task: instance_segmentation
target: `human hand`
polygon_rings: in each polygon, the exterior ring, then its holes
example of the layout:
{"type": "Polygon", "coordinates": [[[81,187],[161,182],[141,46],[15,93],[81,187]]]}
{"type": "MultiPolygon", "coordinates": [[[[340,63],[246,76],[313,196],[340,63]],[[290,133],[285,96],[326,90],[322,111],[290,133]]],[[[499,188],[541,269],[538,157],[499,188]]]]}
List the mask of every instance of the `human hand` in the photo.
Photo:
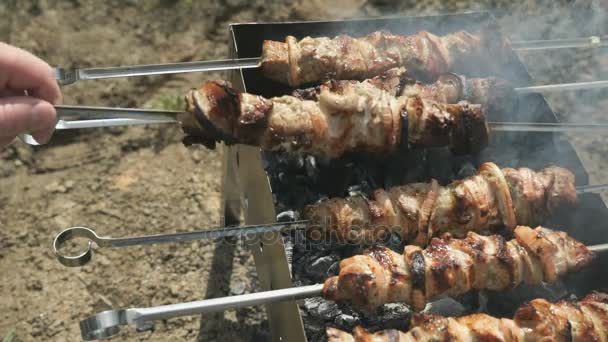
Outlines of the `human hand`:
{"type": "Polygon", "coordinates": [[[51,138],[56,122],[56,111],[53,105],[60,104],[62,97],[61,92],[57,83],[54,78],[52,68],[45,62],[28,52],[4,43],[0,42],[0,148],[10,144],[19,134],[29,133],[40,143],[45,143],[51,138]]]}

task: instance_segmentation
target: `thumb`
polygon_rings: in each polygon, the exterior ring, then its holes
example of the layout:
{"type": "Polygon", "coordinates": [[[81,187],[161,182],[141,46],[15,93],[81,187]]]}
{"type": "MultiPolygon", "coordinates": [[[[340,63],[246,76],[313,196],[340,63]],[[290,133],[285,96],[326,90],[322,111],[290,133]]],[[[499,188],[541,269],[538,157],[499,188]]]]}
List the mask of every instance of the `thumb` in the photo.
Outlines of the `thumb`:
{"type": "Polygon", "coordinates": [[[31,97],[22,96],[20,97],[10,97],[0,98],[0,142],[11,142],[18,134],[29,133],[40,143],[44,143],[48,141],[52,135],[56,122],[56,111],[53,105],[43,100],[31,97]]]}

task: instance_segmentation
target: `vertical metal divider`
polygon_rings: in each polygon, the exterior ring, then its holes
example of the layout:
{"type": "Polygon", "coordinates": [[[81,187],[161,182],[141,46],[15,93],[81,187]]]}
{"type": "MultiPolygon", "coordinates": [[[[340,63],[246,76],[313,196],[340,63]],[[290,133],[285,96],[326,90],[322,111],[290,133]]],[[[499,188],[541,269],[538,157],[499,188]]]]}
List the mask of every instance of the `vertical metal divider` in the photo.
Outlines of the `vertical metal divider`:
{"type": "MultiPolygon", "coordinates": [[[[269,180],[263,166],[262,154],[259,148],[241,145],[223,146],[222,219],[224,224],[234,224],[242,221],[241,212],[246,224],[255,224],[276,222],[276,214],[272,192],[269,180]]],[[[253,237],[245,240],[254,257],[258,279],[263,290],[269,290],[292,287],[290,270],[284,244],[280,232],[253,237]]],[[[298,307],[295,301],[284,302],[269,304],[265,306],[271,334],[273,341],[284,341],[305,342],[306,338],[302,320],[298,307]]],[[[231,72],[230,78],[235,88],[246,91],[241,70],[231,72]]],[[[234,59],[237,55],[237,47],[232,27],[230,27],[230,57],[234,59]]]]}

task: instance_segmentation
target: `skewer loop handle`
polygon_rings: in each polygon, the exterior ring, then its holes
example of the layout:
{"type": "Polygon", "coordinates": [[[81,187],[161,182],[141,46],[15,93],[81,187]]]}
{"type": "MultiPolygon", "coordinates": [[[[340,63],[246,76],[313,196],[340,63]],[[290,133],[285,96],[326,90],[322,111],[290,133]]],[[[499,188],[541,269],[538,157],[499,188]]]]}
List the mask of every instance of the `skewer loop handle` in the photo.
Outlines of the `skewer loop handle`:
{"type": "Polygon", "coordinates": [[[83,266],[91,260],[92,256],[92,242],[96,242],[99,246],[99,236],[92,230],[86,227],[70,227],[59,233],[55,238],[53,242],[53,251],[59,262],[65,266],[72,267],[76,267],[83,266]],[[89,239],[87,243],[86,250],[79,254],[75,255],[67,255],[60,252],[61,247],[67,242],[78,237],[83,237],[89,239]]]}

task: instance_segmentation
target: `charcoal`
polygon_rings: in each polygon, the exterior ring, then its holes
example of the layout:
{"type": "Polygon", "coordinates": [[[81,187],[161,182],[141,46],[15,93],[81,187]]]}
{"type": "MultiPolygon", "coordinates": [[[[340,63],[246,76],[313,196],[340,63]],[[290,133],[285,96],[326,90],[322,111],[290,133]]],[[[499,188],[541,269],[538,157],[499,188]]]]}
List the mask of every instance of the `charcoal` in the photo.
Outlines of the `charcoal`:
{"type": "Polygon", "coordinates": [[[392,233],[389,238],[386,242],[386,246],[395,251],[400,253],[403,249],[403,241],[401,237],[397,234],[396,233],[392,233]]]}
{"type": "Polygon", "coordinates": [[[316,312],[319,306],[324,300],[320,297],[314,297],[312,298],[308,298],[304,300],[304,306],[307,312],[316,312]]]}
{"type": "Polygon", "coordinates": [[[381,307],[378,317],[379,317],[381,322],[380,326],[384,329],[397,329],[406,330],[410,319],[412,314],[411,309],[406,305],[402,303],[392,303],[390,304],[386,304],[381,307]]]}
{"type": "Polygon", "coordinates": [[[317,165],[316,160],[314,156],[307,156],[304,161],[306,174],[312,181],[316,181],[318,179],[320,171],[317,167],[317,165]]]}
{"type": "MultiPolygon", "coordinates": [[[[268,173],[279,221],[295,219],[304,206],[325,198],[355,194],[370,195],[372,191],[380,187],[388,188],[414,182],[427,182],[433,177],[443,184],[475,174],[477,167],[484,162],[495,162],[501,167],[527,167],[538,169],[552,163],[572,168],[580,184],[587,183],[587,176],[570,144],[555,140],[552,134],[492,131],[490,145],[476,156],[455,156],[446,148],[418,149],[408,147],[406,138],[395,153],[382,159],[360,153],[335,159],[273,152],[264,152],[264,166],[268,173]]],[[[336,305],[321,298],[309,299],[300,307],[308,341],[325,341],[325,327],[332,326],[348,331],[358,324],[374,331],[389,328],[405,329],[409,315],[408,307],[402,304],[388,304],[373,312],[360,312],[347,303],[336,305]]],[[[566,287],[558,284],[547,287],[521,286],[512,291],[480,291],[452,299],[444,298],[430,305],[431,311],[438,314],[455,314],[482,311],[507,318],[513,314],[512,310],[526,300],[536,297],[544,297],[552,300],[572,297],[572,286],[566,287]]],[[[285,234],[290,253],[294,285],[316,284],[339,271],[339,260],[361,253],[362,247],[334,242],[310,243],[302,232],[291,231],[285,234]]],[[[555,118],[542,94],[519,95],[520,104],[516,111],[505,113],[487,113],[490,121],[554,122],[555,118]]],[[[479,27],[476,20],[449,19],[458,16],[450,16],[439,20],[417,18],[415,23],[406,19],[389,25],[391,30],[401,31],[401,27],[415,28],[421,22],[434,21],[424,26],[438,31],[479,27]]],[[[477,69],[458,71],[470,77],[491,75],[510,80],[515,85],[523,86],[533,83],[524,67],[517,60],[489,73],[477,69]]],[[[259,75],[258,79],[251,78],[247,88],[256,93],[280,96],[286,90],[266,81],[259,75]]],[[[598,221],[595,215],[585,215],[589,211],[580,211],[572,230],[584,226],[587,233],[598,221]],[[579,223],[583,220],[588,222],[588,227],[579,223]]],[[[398,235],[391,234],[384,243],[397,252],[403,252],[403,243],[398,235]]],[[[329,35],[327,26],[315,22],[313,31],[320,36],[329,35]]],[[[310,28],[297,23],[293,34],[302,36],[310,34],[310,28]]],[[[596,238],[591,238],[581,230],[576,232],[592,241],[599,241],[606,235],[599,227],[596,238]]],[[[598,289],[595,282],[576,282],[577,287],[598,289]]],[[[568,227],[567,221],[560,220],[547,226],[568,227]]],[[[331,23],[332,30],[342,33],[342,28],[335,23],[331,23]]],[[[252,26],[272,32],[264,23],[252,26]]],[[[276,33],[277,38],[283,39],[283,33],[276,33]]],[[[602,202],[598,210],[604,211],[605,207],[602,202]]],[[[603,278],[602,274],[595,274],[593,278],[603,278]]],[[[345,32],[353,30],[346,25],[345,32]]]]}
{"type": "Polygon", "coordinates": [[[334,317],[335,317],[341,313],[339,306],[335,303],[330,301],[322,301],[317,308],[317,312],[319,316],[323,318],[326,321],[330,321],[334,319],[334,317]]]}
{"type": "Polygon", "coordinates": [[[340,260],[337,260],[329,267],[326,273],[327,273],[327,277],[338,275],[339,271],[339,268],[340,260]]]}
{"type": "Polygon", "coordinates": [[[311,277],[320,278],[325,278],[329,274],[329,270],[331,266],[337,263],[339,259],[338,254],[331,254],[318,258],[305,266],[305,270],[311,277]]]}
{"type": "Polygon", "coordinates": [[[347,190],[348,196],[359,196],[364,195],[364,192],[362,191],[363,187],[361,184],[357,184],[355,185],[349,186],[347,190]]]}
{"type": "Polygon", "coordinates": [[[347,331],[352,329],[359,324],[360,320],[359,317],[353,315],[345,314],[341,314],[336,317],[334,321],[336,325],[341,326],[339,327],[347,328],[347,331]]]}
{"type": "Polygon", "coordinates": [[[454,299],[449,297],[445,297],[434,301],[429,304],[426,309],[425,313],[433,314],[437,314],[451,316],[461,316],[467,314],[469,310],[460,302],[454,299]]]}
{"type": "Polygon", "coordinates": [[[280,212],[277,216],[276,218],[277,222],[288,222],[297,220],[297,218],[298,216],[296,211],[292,210],[285,210],[287,211],[280,212]]]}
{"type": "Polygon", "coordinates": [[[477,174],[477,170],[473,164],[469,162],[465,162],[459,169],[456,176],[459,179],[461,179],[472,176],[476,174],[477,174]]]}

